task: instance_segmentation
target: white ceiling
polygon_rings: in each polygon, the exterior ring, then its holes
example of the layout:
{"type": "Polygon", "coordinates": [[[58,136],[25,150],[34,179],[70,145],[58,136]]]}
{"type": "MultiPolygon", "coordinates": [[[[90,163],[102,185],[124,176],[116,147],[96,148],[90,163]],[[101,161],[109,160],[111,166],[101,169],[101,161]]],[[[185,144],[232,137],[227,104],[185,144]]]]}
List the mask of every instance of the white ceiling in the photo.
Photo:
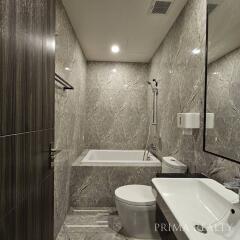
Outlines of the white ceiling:
{"type": "Polygon", "coordinates": [[[208,58],[208,62],[210,63],[216,60],[237,48],[240,48],[240,14],[239,16],[240,8],[240,0],[208,0],[208,3],[215,3],[220,4],[215,9],[209,16],[209,26],[208,31],[209,37],[208,58]]]}
{"type": "Polygon", "coordinates": [[[172,3],[166,15],[156,14],[151,14],[150,11],[153,1],[151,0],[63,0],[64,5],[87,60],[98,61],[111,61],[134,62],[149,62],[157,49],[186,3],[188,0],[170,0],[172,3]],[[112,44],[119,44],[121,51],[117,54],[112,54],[110,48],[112,44]]]}

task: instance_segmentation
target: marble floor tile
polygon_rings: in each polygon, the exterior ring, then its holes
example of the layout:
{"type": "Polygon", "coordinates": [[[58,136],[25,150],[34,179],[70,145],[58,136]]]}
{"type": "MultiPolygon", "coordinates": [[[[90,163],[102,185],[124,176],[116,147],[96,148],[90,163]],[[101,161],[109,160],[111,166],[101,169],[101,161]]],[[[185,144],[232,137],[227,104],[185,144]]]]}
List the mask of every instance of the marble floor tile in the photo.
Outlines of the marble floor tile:
{"type": "Polygon", "coordinates": [[[139,239],[131,238],[124,236],[120,219],[115,208],[89,208],[87,209],[71,209],[65,220],[64,224],[56,240],[137,240],[139,239]]]}

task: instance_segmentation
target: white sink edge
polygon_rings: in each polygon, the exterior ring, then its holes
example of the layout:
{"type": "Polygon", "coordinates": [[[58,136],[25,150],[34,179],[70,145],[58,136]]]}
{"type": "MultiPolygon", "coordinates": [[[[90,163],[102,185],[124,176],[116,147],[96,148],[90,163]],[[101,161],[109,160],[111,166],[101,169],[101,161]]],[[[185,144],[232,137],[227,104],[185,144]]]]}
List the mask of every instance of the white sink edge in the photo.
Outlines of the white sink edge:
{"type": "MultiPolygon", "coordinates": [[[[167,200],[164,195],[163,196],[156,185],[158,184],[159,179],[171,180],[176,179],[174,180],[180,179],[186,181],[190,181],[195,180],[200,181],[208,187],[218,195],[223,198],[230,204],[234,204],[234,203],[238,202],[238,194],[237,194],[230,190],[226,189],[223,185],[212,179],[204,178],[153,178],[152,180],[153,186],[154,184],[155,189],[161,197],[165,203],[167,205],[168,209],[175,218],[180,226],[184,229],[184,225],[186,226],[183,216],[179,216],[173,213],[174,209],[171,209],[171,206],[169,206],[168,198],[167,200]],[[218,188],[221,187],[221,189],[218,188]]],[[[215,239],[222,239],[221,235],[220,238],[214,234],[210,232],[206,235],[203,235],[203,234],[196,231],[184,231],[187,237],[191,240],[213,240],[212,237],[218,237],[215,239]]]]}
{"type": "Polygon", "coordinates": [[[221,197],[223,198],[231,204],[238,203],[239,199],[238,194],[237,194],[230,190],[226,188],[220,183],[212,179],[206,178],[154,178],[153,177],[152,182],[159,193],[161,193],[157,187],[157,181],[158,183],[159,179],[170,180],[170,181],[174,179],[177,180],[177,179],[187,181],[197,180],[203,183],[221,197]],[[217,185],[218,189],[215,188],[217,185]],[[221,193],[224,192],[224,194],[221,193]],[[218,188],[220,187],[221,189],[218,188]]]}

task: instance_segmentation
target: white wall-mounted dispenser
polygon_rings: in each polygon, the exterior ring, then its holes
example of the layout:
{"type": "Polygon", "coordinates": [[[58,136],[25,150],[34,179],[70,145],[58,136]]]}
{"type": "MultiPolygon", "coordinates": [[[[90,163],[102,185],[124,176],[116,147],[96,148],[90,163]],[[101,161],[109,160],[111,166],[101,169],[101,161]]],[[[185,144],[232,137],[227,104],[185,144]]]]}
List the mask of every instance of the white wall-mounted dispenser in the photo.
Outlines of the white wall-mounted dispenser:
{"type": "Polygon", "coordinates": [[[178,113],[177,116],[177,124],[178,128],[182,128],[183,130],[183,134],[186,135],[192,135],[192,129],[196,129],[200,128],[200,113],[178,113]]]}

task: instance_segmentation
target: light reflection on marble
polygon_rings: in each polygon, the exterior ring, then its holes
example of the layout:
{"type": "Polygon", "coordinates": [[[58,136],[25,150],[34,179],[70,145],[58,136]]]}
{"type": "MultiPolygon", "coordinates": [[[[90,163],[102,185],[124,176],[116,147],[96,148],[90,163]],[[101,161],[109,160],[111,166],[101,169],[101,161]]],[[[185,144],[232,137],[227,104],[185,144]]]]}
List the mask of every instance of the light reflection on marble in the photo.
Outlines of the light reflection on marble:
{"type": "Polygon", "coordinates": [[[145,145],[147,130],[147,124],[148,120],[147,111],[147,86],[146,82],[148,78],[148,64],[124,63],[92,62],[88,63],[87,87],[86,104],[87,102],[86,119],[86,134],[85,139],[87,148],[96,149],[143,149],[145,145]]]}
{"type": "Polygon", "coordinates": [[[56,3],[56,56],[55,60],[56,68],[56,73],[63,77],[67,81],[74,86],[74,90],[63,91],[56,83],[55,94],[55,140],[56,148],[63,150],[55,157],[54,190],[54,200],[55,204],[54,219],[54,231],[56,236],[60,229],[67,213],[69,206],[69,192],[70,180],[71,164],[80,154],[84,148],[84,132],[85,110],[85,93],[86,71],[86,61],[74,32],[63,7],[62,2],[59,0],[56,3]]]}
{"type": "MultiPolygon", "coordinates": [[[[159,125],[162,142],[162,150],[157,151],[159,156],[171,155],[183,162],[187,164],[191,172],[202,172],[215,179],[221,182],[232,179],[235,176],[240,176],[240,167],[239,165],[203,152],[203,116],[205,68],[205,55],[206,17],[206,1],[193,0],[189,0],[187,4],[176,21],[156,53],[152,60],[150,74],[150,81],[154,78],[160,80],[160,86],[158,108],[159,113],[158,118],[159,125]],[[201,120],[201,128],[194,131],[192,136],[182,135],[181,130],[177,128],[177,124],[176,117],[178,112],[200,112],[202,117],[201,120]],[[196,48],[200,49],[199,54],[193,54],[192,51],[196,48]]],[[[151,110],[152,94],[149,88],[148,97],[148,106],[151,110]]]]}

